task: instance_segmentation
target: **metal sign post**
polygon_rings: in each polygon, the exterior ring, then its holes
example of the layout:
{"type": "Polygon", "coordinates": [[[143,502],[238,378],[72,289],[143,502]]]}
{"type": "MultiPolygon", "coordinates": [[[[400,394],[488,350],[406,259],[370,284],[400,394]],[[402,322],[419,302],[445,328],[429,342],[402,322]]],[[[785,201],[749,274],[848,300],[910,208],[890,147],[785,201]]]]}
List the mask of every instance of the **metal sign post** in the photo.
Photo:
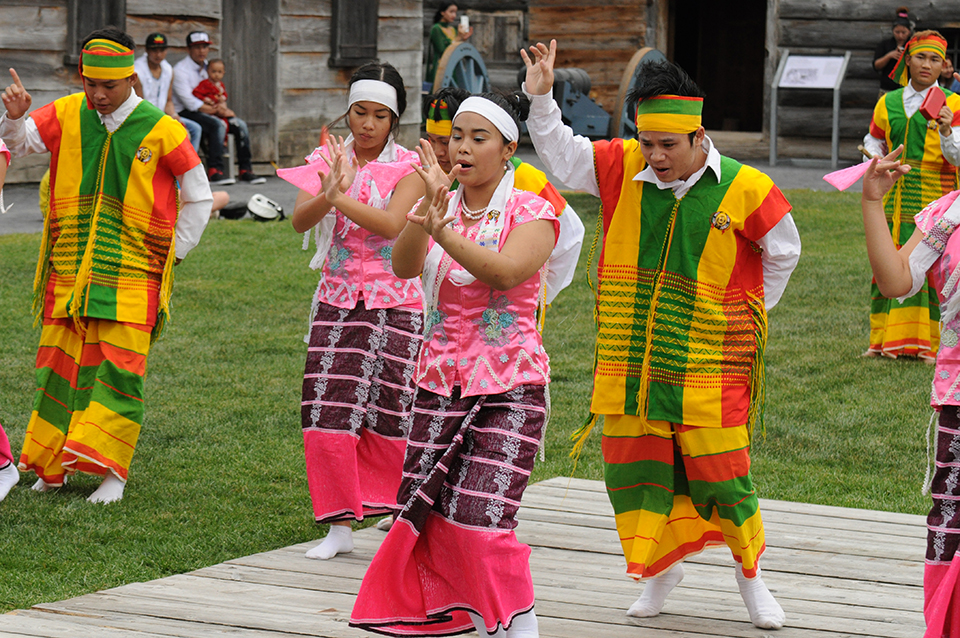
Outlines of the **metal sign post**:
{"type": "Polygon", "coordinates": [[[775,166],[777,162],[777,138],[778,88],[823,90],[833,89],[833,109],[831,147],[831,166],[837,168],[839,157],[839,137],[840,91],[851,55],[849,50],[842,56],[790,56],[789,49],[784,49],[774,80],[771,92],[770,125],[770,165],[775,166]]]}

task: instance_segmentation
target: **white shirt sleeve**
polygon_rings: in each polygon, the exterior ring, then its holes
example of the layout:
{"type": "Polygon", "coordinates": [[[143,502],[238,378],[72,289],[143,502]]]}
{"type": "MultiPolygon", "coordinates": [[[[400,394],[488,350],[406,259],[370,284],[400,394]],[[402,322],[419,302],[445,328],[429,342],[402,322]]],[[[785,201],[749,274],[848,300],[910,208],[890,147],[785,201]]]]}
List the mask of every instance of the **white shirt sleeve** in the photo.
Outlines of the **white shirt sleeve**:
{"type": "Polygon", "coordinates": [[[26,115],[16,119],[9,119],[5,112],[0,119],[0,136],[5,142],[10,152],[13,157],[24,157],[31,154],[49,152],[40,135],[36,124],[32,118],[26,115]]]}
{"type": "MultiPolygon", "coordinates": [[[[877,155],[881,157],[885,156],[888,152],[886,149],[886,144],[885,140],[876,138],[868,132],[863,139],[863,146],[873,155],[877,155]]],[[[865,161],[869,161],[870,158],[866,158],[865,161]]]]}
{"type": "Polygon", "coordinates": [[[765,305],[767,310],[771,309],[778,303],[799,260],[801,249],[800,237],[792,216],[788,213],[769,231],[756,242],[762,250],[761,259],[764,283],[765,305]]]}
{"type": "Polygon", "coordinates": [[[209,184],[201,163],[182,175],[177,176],[181,191],[180,195],[182,204],[176,226],[176,237],[175,250],[177,259],[183,259],[198,243],[210,217],[213,199],[209,184]]]}
{"type": "Polygon", "coordinates": [[[945,159],[953,166],[960,166],[960,132],[955,125],[950,135],[946,136],[940,135],[940,144],[942,153],[945,159]]]}
{"type": "Polygon", "coordinates": [[[563,124],[560,108],[553,99],[552,94],[532,95],[527,92],[524,83],[523,90],[531,100],[530,112],[526,123],[529,135],[540,158],[551,173],[570,189],[586,192],[599,197],[599,189],[594,168],[593,144],[588,138],[574,135],[571,128],[563,124]]]}
{"type": "Polygon", "coordinates": [[[194,96],[192,91],[200,81],[195,82],[191,87],[191,80],[190,73],[185,69],[179,66],[174,68],[172,85],[175,101],[180,103],[175,105],[181,110],[198,111],[203,104],[202,100],[194,96]]]}

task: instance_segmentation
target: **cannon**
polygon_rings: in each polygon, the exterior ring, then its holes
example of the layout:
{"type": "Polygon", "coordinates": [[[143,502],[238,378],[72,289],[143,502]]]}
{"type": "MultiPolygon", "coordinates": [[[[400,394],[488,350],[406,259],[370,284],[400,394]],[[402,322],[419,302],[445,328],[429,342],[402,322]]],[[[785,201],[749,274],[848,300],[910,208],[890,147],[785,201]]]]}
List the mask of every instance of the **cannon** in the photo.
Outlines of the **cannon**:
{"type": "MultiPolygon", "coordinates": [[[[591,138],[603,138],[607,136],[611,119],[610,115],[589,97],[591,81],[587,72],[580,68],[560,68],[554,70],[553,97],[560,107],[563,123],[571,127],[575,134],[591,138]]],[[[526,68],[521,68],[517,74],[518,86],[525,80],[526,68]]]]}
{"type": "Polygon", "coordinates": [[[648,62],[666,61],[666,57],[659,50],[649,47],[644,47],[637,51],[628,63],[624,70],[619,87],[616,107],[614,111],[616,119],[612,120],[612,125],[610,129],[610,136],[614,138],[631,139],[637,136],[636,126],[634,117],[636,105],[627,103],[627,95],[636,87],[638,72],[642,65],[648,62]]]}
{"type": "Polygon", "coordinates": [[[480,53],[474,46],[467,42],[460,41],[450,44],[444,52],[438,63],[436,73],[432,81],[431,93],[437,93],[441,88],[454,87],[463,89],[473,93],[478,93],[490,91],[491,85],[488,72],[480,53]]]}

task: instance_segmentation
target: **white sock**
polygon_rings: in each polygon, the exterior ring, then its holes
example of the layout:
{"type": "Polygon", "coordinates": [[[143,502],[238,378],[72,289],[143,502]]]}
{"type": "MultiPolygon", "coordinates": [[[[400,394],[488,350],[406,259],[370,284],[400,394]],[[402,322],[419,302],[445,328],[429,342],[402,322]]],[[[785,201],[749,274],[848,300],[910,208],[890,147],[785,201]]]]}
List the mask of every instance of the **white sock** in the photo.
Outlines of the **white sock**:
{"type": "Polygon", "coordinates": [[[93,503],[101,503],[105,504],[121,500],[122,499],[125,486],[125,482],[108,471],[100,486],[88,497],[87,501],[93,503]]]}
{"type": "Polygon", "coordinates": [[[393,516],[387,516],[376,523],[376,529],[383,531],[389,531],[392,527],[394,521],[393,516]]]}
{"type": "Polygon", "coordinates": [[[0,501],[3,501],[12,488],[19,482],[19,471],[14,463],[10,462],[4,467],[0,469],[0,501]]]}
{"type": "Polygon", "coordinates": [[[783,626],[785,619],[785,614],[781,607],[770,592],[762,580],[759,567],[757,569],[757,576],[752,579],[748,579],[744,576],[739,565],[736,569],[736,578],[741,596],[747,608],[752,623],[759,628],[772,629],[778,629],[783,626]]]}
{"type": "Polygon", "coordinates": [[[57,488],[45,482],[42,478],[38,478],[36,482],[33,485],[31,489],[38,492],[44,493],[52,490],[57,488]]]}
{"type": "Polygon", "coordinates": [[[479,615],[472,612],[467,612],[471,619],[481,638],[505,638],[507,635],[501,626],[495,633],[491,634],[487,631],[483,618],[479,615]]]}
{"type": "Polygon", "coordinates": [[[680,562],[671,569],[647,582],[641,596],[627,611],[627,616],[638,617],[652,617],[659,614],[669,593],[684,578],[684,570],[680,562]]]}
{"type": "Polygon", "coordinates": [[[352,530],[350,526],[340,525],[331,525],[327,535],[321,543],[306,553],[306,558],[325,560],[332,558],[338,554],[351,552],[354,547],[352,536],[352,530]]]}
{"type": "Polygon", "coordinates": [[[514,617],[510,627],[506,632],[505,638],[539,638],[537,616],[532,608],[530,611],[514,617]]]}

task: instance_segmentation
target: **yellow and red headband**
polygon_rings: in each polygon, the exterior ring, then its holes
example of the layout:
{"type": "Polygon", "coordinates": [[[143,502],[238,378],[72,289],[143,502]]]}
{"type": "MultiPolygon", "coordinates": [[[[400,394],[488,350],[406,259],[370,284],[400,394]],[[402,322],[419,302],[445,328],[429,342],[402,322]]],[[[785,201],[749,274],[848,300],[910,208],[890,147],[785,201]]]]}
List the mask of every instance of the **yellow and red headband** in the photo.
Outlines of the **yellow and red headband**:
{"type": "Polygon", "coordinates": [[[98,80],[109,80],[126,78],[134,74],[134,51],[116,42],[106,39],[94,39],[87,43],[81,54],[80,73],[85,77],[98,80]]]}
{"type": "Polygon", "coordinates": [[[426,120],[426,133],[448,138],[452,132],[452,117],[450,113],[448,104],[445,100],[439,99],[435,99],[429,104],[426,120]]]}
{"type": "Polygon", "coordinates": [[[636,123],[638,131],[651,131],[688,134],[700,129],[702,117],[703,98],[669,95],[661,95],[654,97],[641,99],[637,106],[636,123]]]}
{"type": "Polygon", "coordinates": [[[902,86],[907,86],[909,79],[906,57],[925,51],[935,53],[945,60],[947,44],[945,39],[937,32],[919,34],[908,41],[896,65],[889,75],[891,79],[897,82],[902,86]]]}

